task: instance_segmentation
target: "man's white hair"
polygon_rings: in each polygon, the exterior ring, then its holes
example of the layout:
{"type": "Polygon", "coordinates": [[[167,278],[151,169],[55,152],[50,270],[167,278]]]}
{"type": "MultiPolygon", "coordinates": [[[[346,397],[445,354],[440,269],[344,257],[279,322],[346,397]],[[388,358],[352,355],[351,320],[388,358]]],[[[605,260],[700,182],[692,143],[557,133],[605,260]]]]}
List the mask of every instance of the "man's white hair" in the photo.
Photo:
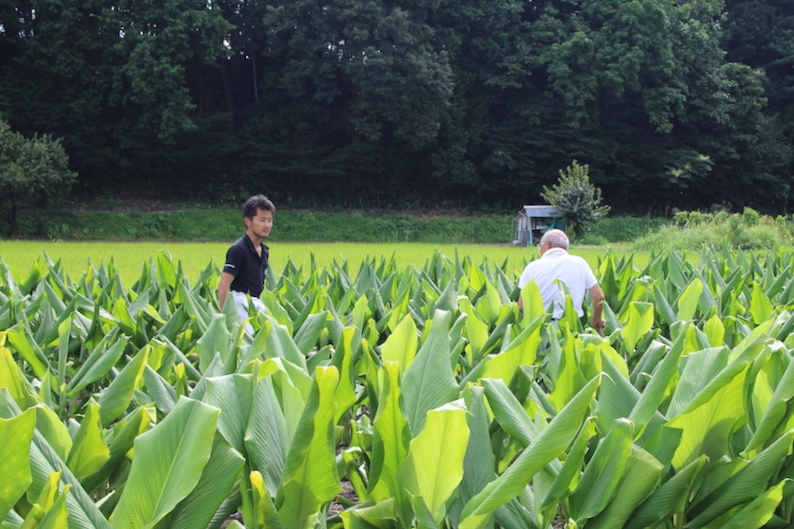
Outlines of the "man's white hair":
{"type": "Polygon", "coordinates": [[[569,246],[569,240],[566,234],[562,230],[556,229],[551,229],[544,233],[541,239],[541,243],[545,242],[549,244],[551,248],[561,248],[567,250],[569,246]]]}

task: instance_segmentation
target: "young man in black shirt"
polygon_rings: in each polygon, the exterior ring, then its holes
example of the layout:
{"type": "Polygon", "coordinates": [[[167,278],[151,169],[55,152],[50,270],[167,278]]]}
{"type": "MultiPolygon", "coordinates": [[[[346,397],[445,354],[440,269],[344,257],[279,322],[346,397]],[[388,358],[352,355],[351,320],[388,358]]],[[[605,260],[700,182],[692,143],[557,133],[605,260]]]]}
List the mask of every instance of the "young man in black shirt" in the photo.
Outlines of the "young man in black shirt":
{"type": "Polygon", "coordinates": [[[249,298],[257,310],[264,312],[264,306],[259,298],[264,288],[264,277],[268,265],[269,249],[263,242],[272,229],[275,206],[265,195],[256,195],[247,200],[243,208],[243,219],[247,232],[231,246],[227,252],[218,290],[218,301],[222,310],[230,290],[242,322],[248,317],[249,298]]]}

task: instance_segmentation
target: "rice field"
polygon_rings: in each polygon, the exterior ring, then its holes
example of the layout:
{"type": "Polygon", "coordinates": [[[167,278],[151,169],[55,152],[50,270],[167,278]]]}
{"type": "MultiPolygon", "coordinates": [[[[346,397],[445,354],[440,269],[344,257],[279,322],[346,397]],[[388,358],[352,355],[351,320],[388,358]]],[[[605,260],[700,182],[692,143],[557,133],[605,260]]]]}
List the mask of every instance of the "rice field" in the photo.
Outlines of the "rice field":
{"type": "MultiPolygon", "coordinates": [[[[0,257],[16,277],[26,274],[36,260],[47,256],[54,262],[60,261],[64,270],[73,278],[80,277],[90,263],[95,266],[112,261],[125,281],[134,281],[139,276],[143,263],[160,252],[168,252],[175,262],[180,261],[187,278],[195,280],[210,263],[220,267],[224,260],[226,250],[232,241],[224,243],[134,242],[75,242],[11,241],[1,240],[0,245],[0,257]]],[[[271,265],[277,273],[290,261],[296,266],[309,266],[313,258],[317,266],[325,266],[335,261],[347,261],[352,274],[364,260],[381,256],[394,259],[399,270],[410,265],[421,267],[437,250],[454,259],[456,250],[460,256],[470,255],[478,264],[486,260],[493,264],[506,264],[505,271],[509,276],[518,275],[527,262],[539,256],[536,247],[523,248],[500,245],[407,243],[378,244],[333,242],[329,243],[308,242],[304,243],[279,243],[270,243],[271,265]]],[[[584,257],[595,268],[599,259],[609,247],[572,247],[570,251],[584,257]]]]}

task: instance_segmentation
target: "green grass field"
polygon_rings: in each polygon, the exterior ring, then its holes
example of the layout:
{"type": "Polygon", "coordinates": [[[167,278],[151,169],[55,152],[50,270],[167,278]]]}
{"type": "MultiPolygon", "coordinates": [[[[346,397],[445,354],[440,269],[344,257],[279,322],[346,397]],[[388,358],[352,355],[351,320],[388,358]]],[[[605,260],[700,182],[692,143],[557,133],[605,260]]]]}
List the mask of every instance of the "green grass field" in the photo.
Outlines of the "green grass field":
{"type": "MultiPolygon", "coordinates": [[[[73,279],[79,278],[91,262],[95,267],[112,259],[125,282],[131,282],[139,277],[143,263],[160,252],[168,252],[175,262],[180,261],[188,279],[193,280],[211,263],[218,267],[222,265],[229,243],[117,242],[68,242],[4,241],[0,242],[0,257],[17,278],[24,276],[36,260],[48,255],[54,262],[60,260],[64,268],[73,279]]],[[[308,267],[313,254],[316,263],[321,266],[346,259],[351,273],[356,272],[363,259],[379,257],[394,258],[399,268],[411,265],[421,268],[436,250],[454,259],[456,250],[461,257],[468,255],[479,265],[485,260],[500,266],[507,261],[506,272],[517,277],[526,263],[539,255],[537,249],[495,245],[408,243],[371,244],[367,243],[274,243],[269,244],[271,251],[271,264],[276,272],[280,272],[290,259],[297,266],[308,267]]],[[[571,248],[572,253],[584,256],[594,268],[608,247],[571,248]]]]}

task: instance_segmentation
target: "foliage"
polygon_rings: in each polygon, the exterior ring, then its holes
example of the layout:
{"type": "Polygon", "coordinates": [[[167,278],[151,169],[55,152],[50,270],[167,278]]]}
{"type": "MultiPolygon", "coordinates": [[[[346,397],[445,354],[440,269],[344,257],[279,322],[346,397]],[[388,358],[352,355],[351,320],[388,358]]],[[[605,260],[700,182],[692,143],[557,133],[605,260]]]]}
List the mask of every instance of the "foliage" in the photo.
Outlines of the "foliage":
{"type": "Polygon", "coordinates": [[[601,237],[609,242],[632,241],[658,229],[669,221],[662,217],[656,217],[644,216],[640,217],[632,216],[618,216],[612,215],[599,219],[597,224],[593,225],[588,235],[601,237]]]}
{"type": "Polygon", "coordinates": [[[784,217],[773,218],[766,215],[762,215],[750,208],[745,208],[742,214],[724,212],[712,213],[679,211],[673,216],[673,226],[664,227],[657,232],[642,237],[633,244],[634,249],[655,250],[697,250],[705,246],[720,246],[725,245],[729,247],[750,250],[774,250],[782,246],[790,245],[794,237],[794,232],[784,217]]]}
{"type": "Polygon", "coordinates": [[[590,182],[588,165],[579,165],[575,159],[566,169],[559,171],[560,176],[557,184],[550,187],[544,186],[542,196],[546,201],[558,210],[568,229],[575,235],[582,235],[609,212],[609,206],[601,205],[602,201],[601,190],[590,182]]]}
{"type": "Polygon", "coordinates": [[[68,157],[60,142],[49,135],[36,136],[30,139],[26,138],[18,132],[12,131],[8,124],[0,119],[0,190],[1,202],[7,227],[7,234],[16,234],[18,210],[24,206],[36,208],[39,222],[45,215],[45,210],[50,199],[69,191],[76,178],[76,174],[68,169],[68,157]]]}
{"type": "Polygon", "coordinates": [[[266,193],[283,206],[299,208],[397,209],[443,207],[485,211],[536,202],[563,160],[577,159],[590,166],[592,180],[609,197],[615,211],[631,215],[666,214],[670,208],[697,209],[716,202],[736,210],[748,205],[766,213],[783,210],[790,199],[789,169],[792,161],[791,46],[791,15],[783,0],[700,2],[578,0],[570,3],[472,0],[330,1],[320,7],[311,1],[173,0],[163,3],[112,2],[108,0],[2,0],[0,4],[0,114],[27,137],[44,132],[60,138],[80,179],[77,190],[86,195],[132,187],[137,194],[184,200],[184,194],[215,200],[248,191],[266,193]]]}
{"type": "Polygon", "coordinates": [[[572,309],[554,326],[531,285],[521,291],[499,266],[436,253],[421,267],[398,269],[389,258],[366,259],[353,276],[348,261],[321,268],[286,266],[282,275],[269,273],[264,298],[268,314],[249,314],[255,334],[248,336],[235,316],[219,312],[214,294],[220,270],[211,267],[192,285],[167,253],[151,258],[128,288],[112,266],[91,267],[75,282],[56,263],[40,259],[19,280],[0,262],[0,375],[0,450],[5,467],[0,479],[0,505],[5,525],[16,527],[114,527],[218,527],[237,511],[246,527],[345,528],[535,528],[566,522],[580,528],[621,527],[775,527],[791,524],[794,498],[788,485],[792,460],[794,373],[791,335],[794,252],[764,253],[704,249],[693,264],[673,252],[658,252],[641,269],[628,257],[604,254],[597,271],[607,297],[605,338],[582,326],[572,309]],[[354,487],[348,508],[338,505],[341,479],[354,487]],[[521,295],[527,310],[520,314],[514,301],[521,295]]]}

